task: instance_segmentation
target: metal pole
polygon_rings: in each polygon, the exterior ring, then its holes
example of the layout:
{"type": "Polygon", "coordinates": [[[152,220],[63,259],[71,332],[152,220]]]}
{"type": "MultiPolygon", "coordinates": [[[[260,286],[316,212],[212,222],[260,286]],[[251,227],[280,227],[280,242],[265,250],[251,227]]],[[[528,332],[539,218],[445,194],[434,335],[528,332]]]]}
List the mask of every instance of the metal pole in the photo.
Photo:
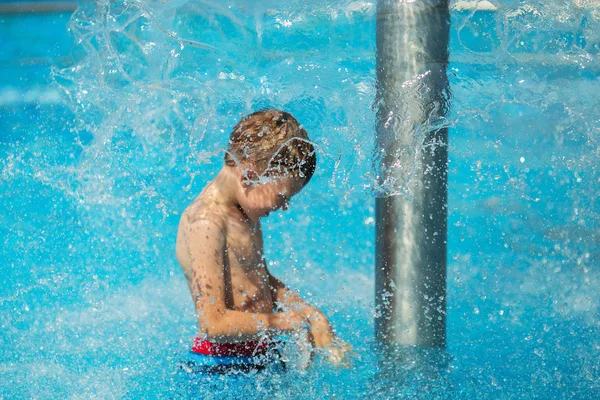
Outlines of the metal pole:
{"type": "Polygon", "coordinates": [[[446,347],[446,283],[448,132],[443,126],[448,107],[449,93],[447,74],[450,17],[448,0],[379,0],[377,7],[377,95],[378,112],[377,145],[374,160],[378,178],[384,192],[376,201],[376,305],[378,312],[375,326],[377,339],[383,343],[432,347],[446,347]]]}

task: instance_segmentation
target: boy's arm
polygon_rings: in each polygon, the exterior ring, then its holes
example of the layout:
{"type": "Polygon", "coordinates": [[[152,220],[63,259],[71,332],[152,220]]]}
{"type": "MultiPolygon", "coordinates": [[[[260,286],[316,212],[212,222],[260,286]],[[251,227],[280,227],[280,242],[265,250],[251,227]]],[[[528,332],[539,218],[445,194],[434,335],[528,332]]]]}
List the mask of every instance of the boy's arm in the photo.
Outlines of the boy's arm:
{"type": "Polygon", "coordinates": [[[350,367],[352,363],[350,355],[353,355],[351,346],[336,337],[328,320],[322,312],[302,299],[279,280],[269,273],[270,283],[274,299],[285,307],[295,310],[310,322],[310,332],[312,336],[314,346],[326,349],[327,358],[336,366],[350,367]]]}
{"type": "Polygon", "coordinates": [[[273,294],[274,301],[282,305],[284,309],[295,311],[310,322],[311,329],[311,333],[314,339],[314,343],[316,347],[324,347],[329,346],[335,337],[332,327],[324,313],[301,298],[291,290],[282,282],[269,273],[270,286],[273,294]]]}
{"type": "Polygon", "coordinates": [[[300,329],[305,319],[297,313],[292,312],[272,313],[254,313],[231,310],[226,307],[225,296],[224,260],[225,254],[225,236],[224,227],[217,222],[206,220],[200,220],[188,226],[185,232],[188,237],[187,241],[192,261],[192,266],[190,287],[195,303],[200,330],[210,338],[220,337],[251,336],[270,330],[288,331],[300,329]]]}

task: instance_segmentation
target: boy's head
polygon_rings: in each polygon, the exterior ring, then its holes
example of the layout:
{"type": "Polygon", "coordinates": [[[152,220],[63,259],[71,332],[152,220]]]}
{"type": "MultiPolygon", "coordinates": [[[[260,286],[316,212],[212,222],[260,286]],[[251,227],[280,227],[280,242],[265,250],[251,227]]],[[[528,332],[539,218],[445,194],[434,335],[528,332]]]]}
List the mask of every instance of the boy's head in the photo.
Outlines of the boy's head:
{"type": "Polygon", "coordinates": [[[286,207],[288,199],[298,192],[311,179],[316,167],[316,156],[314,147],[309,140],[307,133],[291,114],[274,109],[265,109],[244,117],[234,128],[230,136],[229,145],[225,157],[226,165],[239,168],[244,185],[244,199],[240,199],[240,203],[245,209],[258,217],[266,215],[269,211],[286,207]]]}
{"type": "Polygon", "coordinates": [[[230,136],[228,150],[225,155],[225,163],[230,166],[237,166],[243,169],[247,179],[251,181],[265,181],[269,178],[288,177],[299,177],[308,182],[313,175],[316,165],[315,149],[309,140],[306,132],[294,117],[289,113],[273,109],[264,109],[244,117],[234,128],[230,136]]]}

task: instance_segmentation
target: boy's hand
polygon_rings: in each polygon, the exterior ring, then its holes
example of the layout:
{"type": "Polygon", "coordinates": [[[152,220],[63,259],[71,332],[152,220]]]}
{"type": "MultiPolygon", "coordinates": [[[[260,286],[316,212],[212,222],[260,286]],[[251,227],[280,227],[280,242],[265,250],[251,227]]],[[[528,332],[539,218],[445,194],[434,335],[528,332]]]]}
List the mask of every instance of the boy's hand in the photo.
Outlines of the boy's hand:
{"type": "Polygon", "coordinates": [[[313,338],[314,347],[323,348],[328,360],[337,367],[349,368],[352,364],[351,356],[354,356],[351,346],[340,339],[335,335],[329,322],[325,316],[319,313],[309,319],[310,324],[310,332],[313,338]]]}
{"type": "Polygon", "coordinates": [[[356,355],[352,351],[352,347],[340,339],[335,337],[331,344],[325,348],[328,360],[336,367],[351,368],[353,359],[356,355]]]}

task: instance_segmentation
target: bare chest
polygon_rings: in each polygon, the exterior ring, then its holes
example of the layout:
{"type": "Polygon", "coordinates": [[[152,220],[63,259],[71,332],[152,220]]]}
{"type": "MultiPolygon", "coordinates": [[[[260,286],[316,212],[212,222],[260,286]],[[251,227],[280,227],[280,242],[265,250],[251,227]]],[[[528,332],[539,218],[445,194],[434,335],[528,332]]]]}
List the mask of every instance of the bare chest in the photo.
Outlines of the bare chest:
{"type": "Polygon", "coordinates": [[[226,251],[228,260],[231,266],[235,266],[241,268],[250,272],[263,264],[263,244],[262,233],[260,226],[254,227],[239,224],[228,230],[226,241],[226,251]]]}
{"type": "Polygon", "coordinates": [[[271,312],[273,307],[272,297],[269,285],[269,277],[264,260],[262,232],[259,226],[242,226],[238,225],[232,230],[228,230],[226,246],[226,258],[230,276],[232,300],[236,309],[258,312],[271,312]]]}

